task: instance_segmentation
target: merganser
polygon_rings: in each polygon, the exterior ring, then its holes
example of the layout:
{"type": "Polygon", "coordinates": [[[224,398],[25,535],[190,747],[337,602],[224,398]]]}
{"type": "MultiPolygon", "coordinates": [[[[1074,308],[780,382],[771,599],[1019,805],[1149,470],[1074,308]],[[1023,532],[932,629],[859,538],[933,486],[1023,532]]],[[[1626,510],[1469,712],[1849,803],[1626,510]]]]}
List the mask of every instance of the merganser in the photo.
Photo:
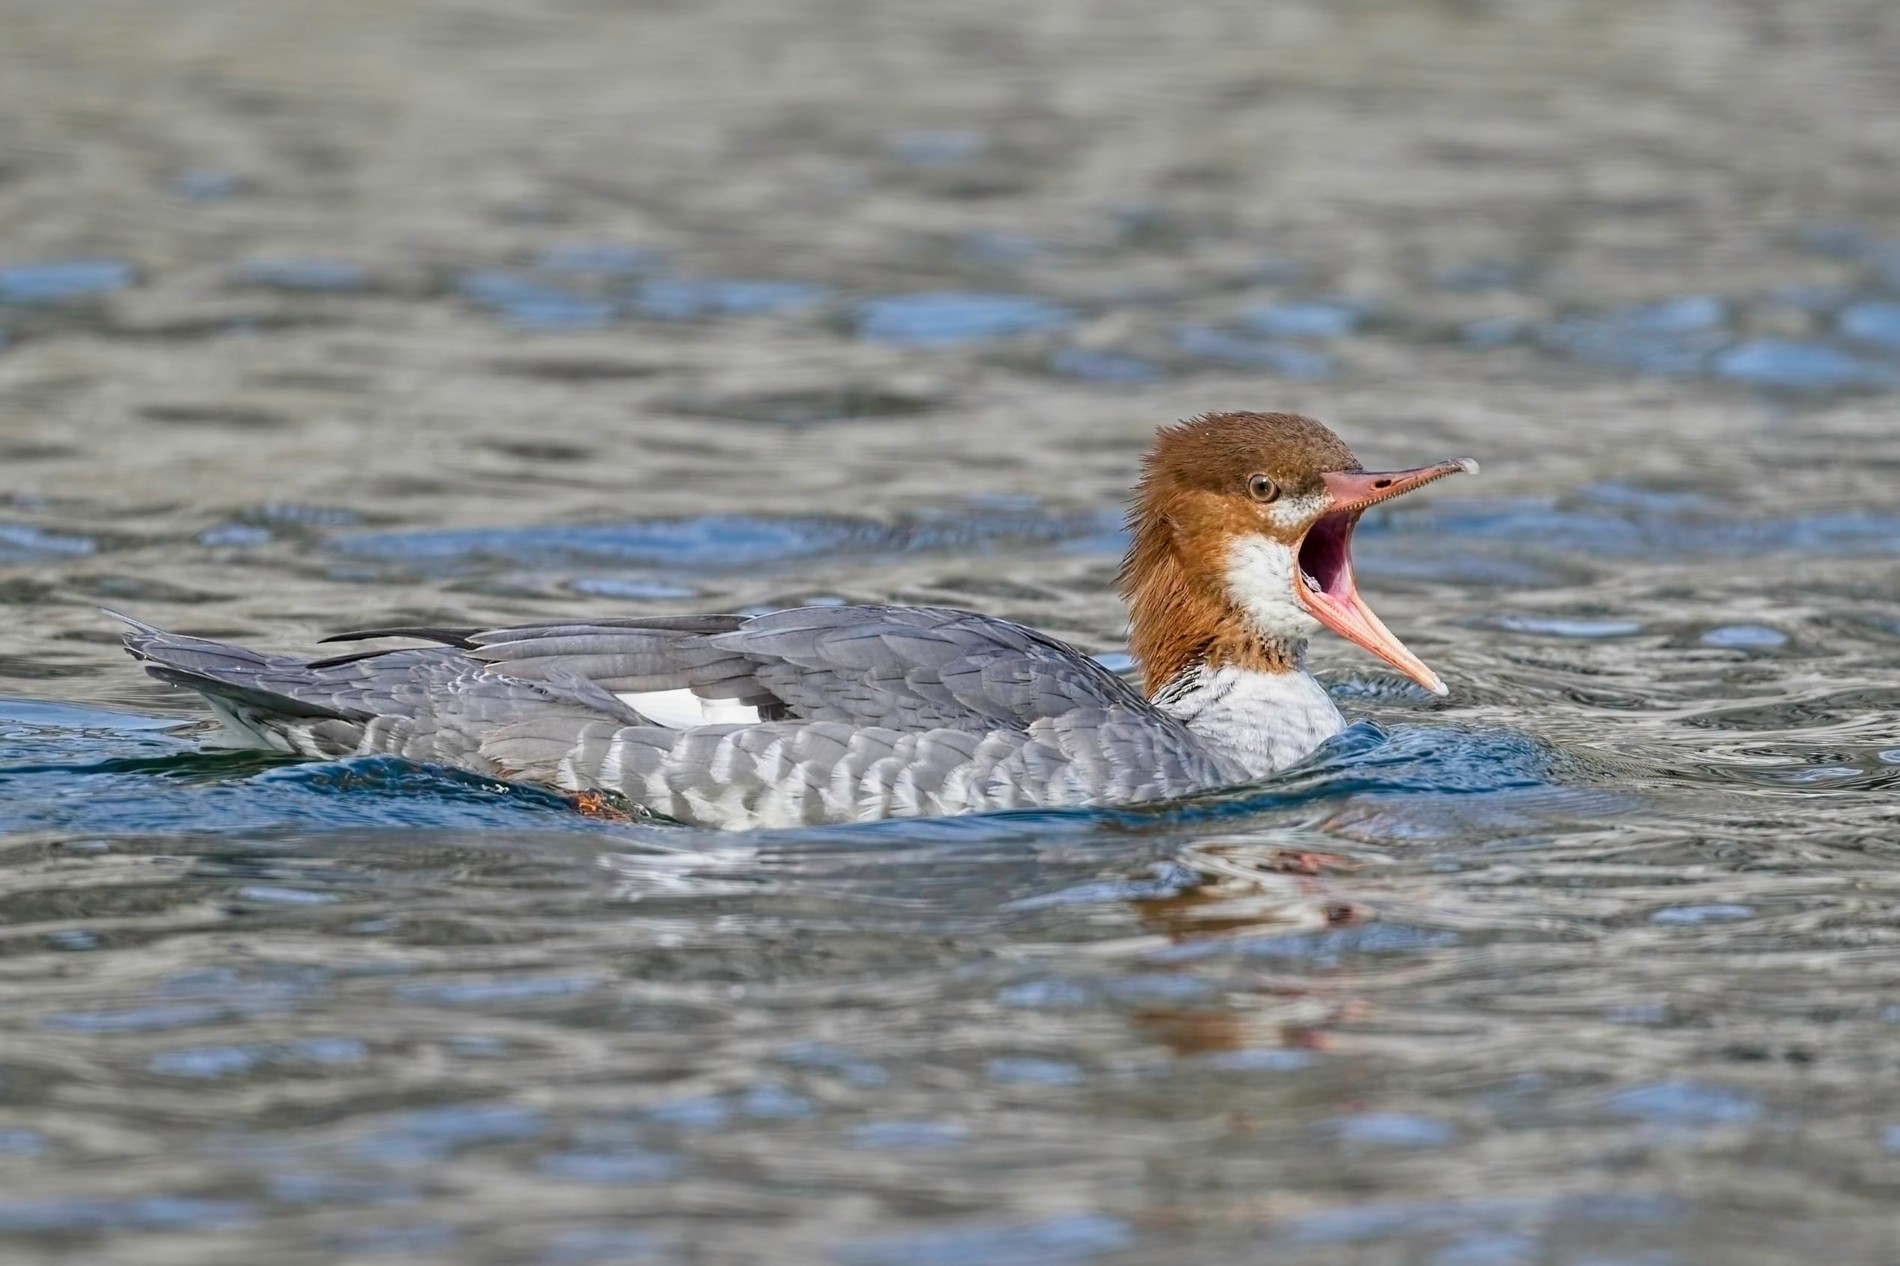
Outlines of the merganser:
{"type": "Polygon", "coordinates": [[[1020,625],[970,611],[892,606],[814,606],[751,616],[713,614],[553,621],[498,628],[381,628],[341,634],[328,641],[399,637],[436,643],[307,661],[165,632],[124,615],[126,648],[152,676],[202,693],[234,742],[316,759],[384,753],[603,799],[616,796],[665,819],[737,829],[1057,806],[1105,806],[1171,798],[1256,779],[1295,763],[1345,726],[1339,710],[1303,664],[1309,635],[1328,627],[1439,696],[1447,687],[1370,610],[1356,589],[1350,549],[1353,530],[1366,508],[1477,464],[1465,457],[1401,471],[1367,472],[1332,430],[1291,413],[1212,413],[1161,429],[1146,457],[1128,520],[1133,538],[1118,577],[1143,690],[1075,648],[1020,625]]]}

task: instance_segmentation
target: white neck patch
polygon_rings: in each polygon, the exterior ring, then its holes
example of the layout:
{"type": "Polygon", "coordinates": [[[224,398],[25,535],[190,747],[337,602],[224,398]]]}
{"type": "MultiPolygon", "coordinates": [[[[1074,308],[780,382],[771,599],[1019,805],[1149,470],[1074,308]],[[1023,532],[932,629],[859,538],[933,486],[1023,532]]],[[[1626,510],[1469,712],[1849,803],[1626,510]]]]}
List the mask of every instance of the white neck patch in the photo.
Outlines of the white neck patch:
{"type": "Polygon", "coordinates": [[[1256,633],[1269,642],[1283,644],[1303,642],[1321,627],[1296,598],[1293,579],[1298,565],[1296,549],[1263,534],[1238,538],[1228,553],[1225,577],[1230,597],[1247,618],[1256,633]]]}

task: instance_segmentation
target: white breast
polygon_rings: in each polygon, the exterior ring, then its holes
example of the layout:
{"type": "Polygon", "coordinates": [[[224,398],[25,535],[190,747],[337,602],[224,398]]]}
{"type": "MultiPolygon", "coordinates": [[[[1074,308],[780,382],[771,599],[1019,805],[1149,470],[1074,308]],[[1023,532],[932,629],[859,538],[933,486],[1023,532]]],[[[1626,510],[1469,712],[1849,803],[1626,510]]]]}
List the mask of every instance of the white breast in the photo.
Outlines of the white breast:
{"type": "Polygon", "coordinates": [[[1155,704],[1182,721],[1195,735],[1245,768],[1250,777],[1260,777],[1297,762],[1345,727],[1344,718],[1320,684],[1305,671],[1261,672],[1227,666],[1216,669],[1197,667],[1176,678],[1155,697],[1155,704]]]}

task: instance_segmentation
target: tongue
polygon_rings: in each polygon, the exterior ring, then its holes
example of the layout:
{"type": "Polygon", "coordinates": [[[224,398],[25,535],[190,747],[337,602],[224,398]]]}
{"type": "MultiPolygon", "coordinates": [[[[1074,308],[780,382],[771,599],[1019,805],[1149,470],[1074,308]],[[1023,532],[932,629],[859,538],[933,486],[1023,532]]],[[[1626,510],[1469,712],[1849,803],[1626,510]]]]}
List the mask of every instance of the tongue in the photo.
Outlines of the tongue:
{"type": "Polygon", "coordinates": [[[1359,596],[1349,564],[1342,568],[1331,592],[1322,589],[1308,577],[1306,589],[1301,595],[1310,613],[1329,629],[1390,665],[1433,694],[1444,697],[1449,690],[1437,675],[1392,634],[1359,596]]]}

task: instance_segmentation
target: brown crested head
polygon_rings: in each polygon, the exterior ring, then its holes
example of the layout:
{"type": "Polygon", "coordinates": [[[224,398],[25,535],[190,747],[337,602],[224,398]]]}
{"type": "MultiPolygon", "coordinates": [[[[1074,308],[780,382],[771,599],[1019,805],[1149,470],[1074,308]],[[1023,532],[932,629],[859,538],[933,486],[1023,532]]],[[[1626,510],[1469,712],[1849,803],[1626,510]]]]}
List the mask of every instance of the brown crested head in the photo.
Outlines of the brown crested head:
{"type": "Polygon", "coordinates": [[[1144,461],[1138,501],[1153,499],[1180,501],[1197,493],[1229,496],[1247,491],[1246,481],[1253,473],[1263,472],[1275,481],[1282,495],[1313,492],[1325,472],[1362,469],[1355,455],[1335,433],[1314,419],[1294,413],[1215,412],[1159,429],[1144,461]]]}
{"type": "Polygon", "coordinates": [[[1367,473],[1349,448],[1328,427],[1298,413],[1211,413],[1160,430],[1146,456],[1129,517],[1132,540],[1117,582],[1131,609],[1131,645],[1151,694],[1196,663],[1276,672],[1297,669],[1304,641],[1318,626],[1330,627],[1440,694],[1443,684],[1378,622],[1357,596],[1350,563],[1350,536],[1364,508],[1453,472],[1477,469],[1467,458],[1399,472],[1367,473]]]}

